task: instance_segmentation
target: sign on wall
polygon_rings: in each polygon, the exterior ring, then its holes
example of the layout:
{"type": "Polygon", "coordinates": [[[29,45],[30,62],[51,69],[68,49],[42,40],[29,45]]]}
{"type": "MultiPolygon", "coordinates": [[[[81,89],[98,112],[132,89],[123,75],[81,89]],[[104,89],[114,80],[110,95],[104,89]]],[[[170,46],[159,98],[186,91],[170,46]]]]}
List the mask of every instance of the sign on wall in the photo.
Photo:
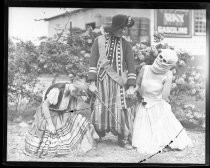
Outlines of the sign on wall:
{"type": "Polygon", "coordinates": [[[189,10],[184,10],[166,9],[157,9],[156,12],[156,30],[161,33],[164,33],[166,37],[191,37],[191,11],[189,10]]]}

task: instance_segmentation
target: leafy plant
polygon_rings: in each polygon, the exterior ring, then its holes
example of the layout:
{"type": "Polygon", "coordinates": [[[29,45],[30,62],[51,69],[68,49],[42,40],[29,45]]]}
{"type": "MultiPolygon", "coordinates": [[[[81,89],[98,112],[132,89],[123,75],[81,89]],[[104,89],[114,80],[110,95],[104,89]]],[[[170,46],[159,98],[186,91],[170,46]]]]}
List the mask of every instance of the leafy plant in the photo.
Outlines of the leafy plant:
{"type": "MultiPolygon", "coordinates": [[[[71,32],[65,36],[59,36],[60,38],[50,38],[44,37],[40,38],[40,43],[37,47],[31,42],[22,42],[20,39],[15,45],[10,38],[9,40],[8,49],[9,49],[8,66],[8,102],[16,105],[16,111],[21,112],[18,108],[22,99],[26,99],[30,102],[39,101],[41,100],[41,90],[37,90],[38,77],[42,74],[53,74],[54,78],[53,82],[60,74],[67,75],[72,78],[87,78],[91,48],[95,38],[102,33],[97,29],[85,31],[78,28],[73,28],[71,32]]],[[[204,125],[205,121],[205,111],[204,107],[205,97],[205,80],[202,68],[193,63],[195,57],[182,50],[176,50],[179,58],[178,62],[175,68],[171,69],[174,74],[170,98],[169,96],[170,102],[173,111],[180,121],[187,123],[192,123],[196,126],[204,125]]],[[[137,74],[143,65],[147,64],[151,65],[161,49],[168,48],[175,49],[166,43],[163,43],[164,38],[164,34],[158,33],[154,33],[154,45],[150,45],[143,43],[130,43],[133,45],[133,49],[136,65],[136,70],[137,74]]],[[[25,109],[27,111],[27,105],[25,109]]]]}
{"type": "Polygon", "coordinates": [[[8,64],[8,102],[14,104],[16,108],[15,107],[15,111],[20,112],[21,103],[23,99],[27,99],[27,104],[24,110],[27,110],[28,104],[34,100],[35,98],[39,99],[37,96],[38,91],[35,91],[35,87],[38,80],[37,65],[37,60],[38,54],[35,47],[32,42],[24,42],[20,41],[16,44],[13,43],[10,38],[9,43],[8,64]]]}
{"type": "MultiPolygon", "coordinates": [[[[172,85],[171,94],[169,98],[170,100],[170,104],[172,105],[172,109],[179,119],[180,120],[186,123],[191,123],[191,125],[198,126],[202,125],[205,121],[204,109],[197,106],[201,103],[204,108],[205,106],[205,80],[203,70],[201,67],[194,62],[194,57],[185,51],[180,49],[176,50],[178,57],[178,61],[176,66],[172,70],[174,76],[172,85]]],[[[171,48],[169,49],[175,50],[175,48],[166,43],[163,43],[164,38],[164,34],[158,33],[156,32],[154,35],[154,45],[148,46],[142,43],[138,43],[133,46],[133,50],[136,64],[137,63],[136,67],[137,75],[143,65],[148,64],[146,65],[151,65],[154,61],[161,49],[171,48]]]]}
{"type": "Polygon", "coordinates": [[[19,39],[17,43],[13,43],[12,39],[9,39],[9,42],[8,46],[9,50],[8,55],[8,103],[16,106],[15,111],[19,113],[27,110],[29,104],[36,100],[39,101],[41,100],[41,90],[37,90],[37,85],[39,82],[38,77],[42,74],[53,74],[55,79],[51,82],[55,81],[59,74],[66,75],[72,78],[83,78],[87,77],[91,47],[94,39],[98,34],[91,30],[87,32],[80,29],[73,29],[71,34],[66,35],[61,38],[54,38],[40,37],[40,43],[37,47],[30,41],[24,42],[19,39]],[[22,103],[25,98],[27,104],[25,109],[21,109],[22,103]]]}

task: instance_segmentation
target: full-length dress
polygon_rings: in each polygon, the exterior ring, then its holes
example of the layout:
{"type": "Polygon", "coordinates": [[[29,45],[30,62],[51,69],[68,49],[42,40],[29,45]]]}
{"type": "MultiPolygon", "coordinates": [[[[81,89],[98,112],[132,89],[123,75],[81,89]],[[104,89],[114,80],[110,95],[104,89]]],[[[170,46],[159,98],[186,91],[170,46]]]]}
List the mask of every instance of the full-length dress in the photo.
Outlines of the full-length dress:
{"type": "Polygon", "coordinates": [[[144,71],[140,88],[140,93],[142,97],[147,104],[145,106],[141,103],[138,104],[134,124],[133,137],[132,142],[132,146],[136,147],[138,152],[142,153],[153,154],[164,148],[168,144],[172,141],[174,141],[170,144],[170,148],[183,150],[187,145],[191,146],[192,144],[191,139],[188,137],[186,132],[180,122],[176,118],[172,111],[169,103],[162,99],[162,95],[163,83],[166,79],[168,74],[162,75],[161,79],[158,80],[151,76],[150,65],[146,65],[144,71]]]}
{"type": "Polygon", "coordinates": [[[52,157],[69,154],[70,155],[75,154],[79,151],[82,152],[86,152],[90,150],[94,145],[94,138],[98,138],[98,136],[94,129],[93,125],[84,117],[82,115],[69,112],[69,110],[75,110],[77,105],[77,98],[69,96],[64,96],[67,91],[66,87],[66,83],[57,83],[48,88],[44,95],[43,100],[47,98],[50,102],[50,114],[54,125],[56,129],[56,133],[54,134],[50,133],[46,128],[47,126],[47,122],[42,110],[42,106],[38,107],[34,117],[36,117],[31,127],[28,131],[26,135],[25,142],[25,153],[33,156],[42,157],[52,157]]]}
{"type": "Polygon", "coordinates": [[[115,135],[119,135],[122,139],[126,139],[131,136],[132,132],[133,116],[133,107],[129,107],[128,103],[129,101],[125,96],[125,92],[128,86],[135,86],[136,78],[134,63],[134,59],[131,46],[128,41],[123,38],[115,37],[109,34],[105,34],[105,40],[106,54],[107,58],[110,62],[111,67],[121,76],[124,71],[128,71],[128,77],[127,86],[121,86],[106,73],[103,69],[98,66],[99,58],[99,54],[98,37],[94,42],[91,53],[90,66],[88,77],[88,81],[96,81],[98,91],[100,98],[111,111],[111,112],[105,107],[97,97],[96,98],[92,114],[92,122],[99,136],[102,137],[106,135],[106,133],[111,131],[115,135]]]}

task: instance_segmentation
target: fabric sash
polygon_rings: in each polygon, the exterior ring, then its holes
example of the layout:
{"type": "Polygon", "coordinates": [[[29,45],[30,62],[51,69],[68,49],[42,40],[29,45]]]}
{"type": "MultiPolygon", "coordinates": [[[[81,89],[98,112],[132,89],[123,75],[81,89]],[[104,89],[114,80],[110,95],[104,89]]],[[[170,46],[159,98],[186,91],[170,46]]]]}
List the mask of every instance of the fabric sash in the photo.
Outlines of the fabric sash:
{"type": "MultiPolygon", "coordinates": [[[[105,35],[101,35],[101,37],[100,35],[98,39],[99,53],[100,57],[99,58],[99,65],[100,69],[102,68],[111,78],[119,84],[119,85],[124,86],[127,81],[127,77],[126,73],[122,73],[122,77],[110,66],[110,62],[107,58],[106,56],[105,39],[105,35]]],[[[122,40],[120,46],[121,48],[122,50],[122,40]]],[[[102,75],[105,74],[102,70],[102,75]]],[[[99,76],[100,78],[100,73],[99,76]]],[[[121,53],[122,55],[122,52],[121,53]]]]}

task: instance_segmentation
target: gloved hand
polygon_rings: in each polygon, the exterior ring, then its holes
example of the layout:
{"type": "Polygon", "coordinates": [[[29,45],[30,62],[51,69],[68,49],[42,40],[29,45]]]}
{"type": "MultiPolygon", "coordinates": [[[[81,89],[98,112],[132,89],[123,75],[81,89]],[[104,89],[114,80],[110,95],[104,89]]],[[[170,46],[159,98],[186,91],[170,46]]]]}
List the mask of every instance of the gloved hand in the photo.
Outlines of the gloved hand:
{"type": "Polygon", "coordinates": [[[134,96],[135,90],[133,86],[130,86],[128,90],[126,92],[126,97],[131,98],[135,97],[134,96]]]}
{"type": "Polygon", "coordinates": [[[92,92],[97,92],[98,90],[95,84],[95,82],[91,82],[89,86],[89,90],[92,92]]]}

